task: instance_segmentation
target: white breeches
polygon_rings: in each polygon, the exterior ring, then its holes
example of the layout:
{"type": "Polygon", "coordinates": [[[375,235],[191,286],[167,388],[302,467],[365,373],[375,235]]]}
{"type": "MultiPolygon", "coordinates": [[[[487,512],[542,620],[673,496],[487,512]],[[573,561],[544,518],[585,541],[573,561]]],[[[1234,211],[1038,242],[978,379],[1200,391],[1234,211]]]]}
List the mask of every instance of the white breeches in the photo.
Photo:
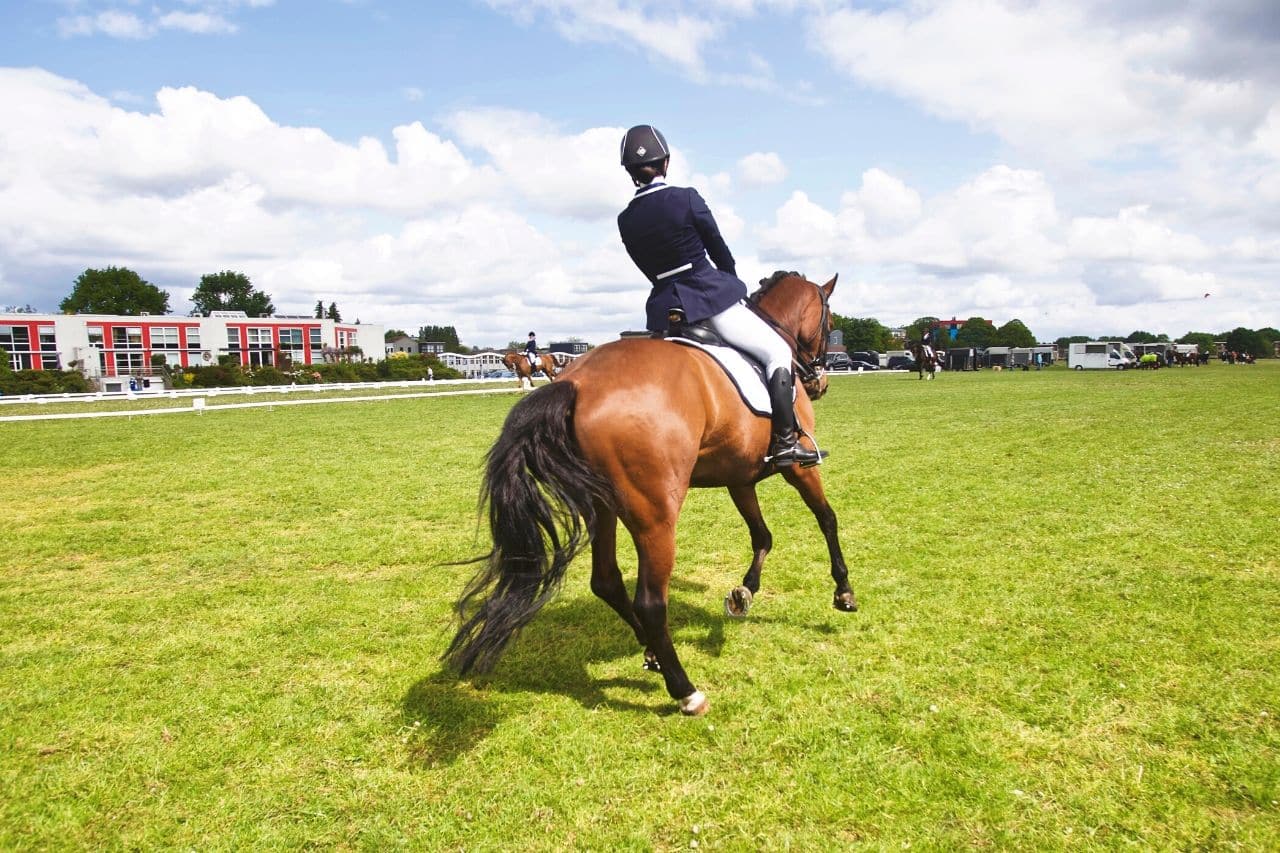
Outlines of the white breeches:
{"type": "Polygon", "coordinates": [[[773,375],[774,371],[780,369],[791,371],[792,353],[789,345],[777,332],[743,303],[739,302],[704,321],[728,343],[750,355],[764,365],[766,378],[773,375]]]}

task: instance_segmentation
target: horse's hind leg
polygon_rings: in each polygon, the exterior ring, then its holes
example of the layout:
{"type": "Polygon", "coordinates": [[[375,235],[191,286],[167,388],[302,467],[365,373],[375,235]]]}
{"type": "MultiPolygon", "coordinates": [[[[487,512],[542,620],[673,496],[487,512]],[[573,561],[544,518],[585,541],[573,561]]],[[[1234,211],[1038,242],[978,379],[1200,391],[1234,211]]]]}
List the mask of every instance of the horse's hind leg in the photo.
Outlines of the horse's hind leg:
{"type": "Polygon", "coordinates": [[[645,650],[645,668],[655,670],[660,669],[656,657],[648,645],[644,629],[635,613],[616,559],[616,539],[617,517],[611,509],[597,504],[597,517],[591,551],[592,563],[591,588],[594,594],[611,607],[634,632],[638,641],[645,650]]]}
{"type": "Polygon", "coordinates": [[[724,601],[727,615],[739,618],[746,616],[754,596],[760,589],[760,575],[765,559],[772,547],[772,536],[762,516],[755,485],[729,487],[730,496],[749,529],[753,558],[741,585],[730,592],[724,601]]]}
{"type": "Polygon", "coordinates": [[[836,515],[825,497],[820,475],[816,468],[802,468],[794,466],[782,470],[783,477],[799,492],[806,504],[815,516],[828,547],[832,577],[835,582],[835,590],[833,604],[836,609],[848,612],[857,611],[856,599],[848,581],[848,573],[838,539],[838,527],[836,515]]]}
{"type": "Polygon", "coordinates": [[[705,714],[710,706],[705,694],[695,689],[679,662],[669,631],[668,622],[668,583],[674,566],[675,548],[675,524],[673,518],[668,521],[657,521],[643,529],[631,529],[639,560],[639,573],[634,605],[634,609],[649,641],[649,647],[657,658],[669,695],[677,701],[683,714],[696,716],[705,714]]]}

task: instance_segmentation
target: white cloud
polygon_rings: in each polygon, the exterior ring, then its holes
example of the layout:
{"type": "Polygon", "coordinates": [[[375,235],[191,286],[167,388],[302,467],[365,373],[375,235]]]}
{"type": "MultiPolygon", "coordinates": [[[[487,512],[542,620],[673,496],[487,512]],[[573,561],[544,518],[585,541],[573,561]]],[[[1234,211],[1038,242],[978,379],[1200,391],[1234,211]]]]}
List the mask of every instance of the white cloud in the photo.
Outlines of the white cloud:
{"type": "Polygon", "coordinates": [[[919,194],[882,170],[868,170],[858,191],[843,194],[839,209],[832,213],[811,202],[806,194],[797,191],[778,211],[773,225],[761,231],[762,249],[790,258],[813,256],[840,259],[850,263],[908,264],[930,272],[994,271],[1039,272],[1053,270],[1063,254],[1053,234],[1059,219],[1052,194],[1039,173],[996,166],[955,190],[922,203],[919,194]]]}
{"type": "Polygon", "coordinates": [[[1098,157],[1142,145],[1171,142],[1180,131],[1193,127],[1216,131],[1228,122],[1251,127],[1272,102],[1269,94],[1249,79],[1222,80],[1193,77],[1184,66],[1187,55],[1195,53],[1205,33],[1188,30],[1182,21],[1143,21],[1140,27],[1100,26],[1087,4],[1056,2],[1026,4],[985,0],[947,0],[879,11],[841,9],[813,20],[812,38],[839,68],[870,84],[915,101],[937,115],[993,131],[1012,142],[1068,156],[1098,157]]]}
{"type": "MultiPolygon", "coordinates": [[[[84,267],[121,262],[182,297],[210,269],[241,269],[272,294],[282,311],[307,311],[318,298],[339,302],[345,314],[398,325],[439,321],[457,324],[469,343],[503,343],[530,323],[544,336],[580,335],[598,342],[640,325],[647,286],[618,242],[614,217],[633,191],[615,158],[622,127],[566,128],[533,113],[488,109],[460,110],[435,128],[416,122],[391,128],[386,137],[341,141],[318,129],[280,124],[249,98],[219,96],[190,87],[161,89],[148,112],[109,100],[74,81],[33,69],[0,69],[0,100],[15,107],[0,114],[0,269],[5,270],[5,301],[53,306],[66,292],[66,282],[84,267]]],[[[1240,317],[1235,325],[1273,325],[1280,297],[1270,285],[1280,256],[1275,232],[1226,229],[1216,233],[1189,230],[1169,206],[1118,204],[1074,211],[1042,170],[995,165],[926,193],[887,168],[870,168],[842,194],[792,189],[768,221],[733,192],[742,182],[721,171],[704,176],[677,147],[673,154],[672,181],[697,186],[707,198],[749,284],[778,268],[800,269],[822,279],[841,272],[834,310],[895,324],[924,314],[1020,318],[1040,335],[1140,328],[1175,333],[1240,317]]]]}
{"type": "Polygon", "coordinates": [[[199,34],[227,34],[237,32],[237,26],[219,15],[206,12],[170,12],[159,16],[156,20],[156,24],[159,28],[178,30],[199,34]]]}
{"type": "Polygon", "coordinates": [[[780,183],[787,177],[788,171],[780,156],[775,152],[756,152],[741,158],[738,162],[739,181],[746,187],[758,187],[780,183]]]}
{"type": "MultiPolygon", "coordinates": [[[[227,16],[240,7],[261,8],[273,5],[275,0],[182,0],[190,10],[165,10],[156,6],[136,11],[125,11],[119,8],[120,4],[106,0],[79,0],[70,5],[88,10],[84,13],[59,17],[56,22],[59,35],[65,38],[101,35],[122,39],[149,39],[164,31],[175,31],[206,35],[234,34],[240,28],[227,16]]],[[[130,0],[126,5],[138,8],[141,4],[130,0]]]]}
{"type": "Polygon", "coordinates": [[[110,10],[93,15],[80,15],[60,18],[57,22],[59,34],[64,37],[90,36],[100,33],[114,38],[131,39],[144,39],[152,36],[152,29],[134,14],[110,10]]]}
{"type": "Polygon", "coordinates": [[[1122,209],[1117,216],[1108,218],[1090,217],[1079,217],[1073,220],[1070,227],[1069,246],[1073,256],[1087,260],[1132,260],[1152,262],[1203,260],[1210,256],[1211,250],[1197,236],[1176,233],[1167,225],[1149,220],[1147,205],[1122,209]]]}
{"type": "Polygon", "coordinates": [[[678,65],[695,76],[703,75],[702,49],[722,29],[714,20],[664,5],[622,3],[610,0],[486,0],[490,6],[527,24],[544,15],[562,36],[571,41],[615,42],[631,47],[638,47],[655,58],[678,65]]]}
{"type": "MultiPolygon", "coordinates": [[[[565,135],[533,116],[459,113],[452,119],[463,131],[457,143],[415,122],[393,129],[391,150],[372,137],[345,144],[319,130],[279,125],[246,97],[221,98],[192,88],[160,90],[153,113],[118,107],[78,83],[38,70],[0,69],[0,100],[21,106],[0,116],[0,266],[27,271],[48,270],[66,280],[66,270],[122,262],[173,293],[177,311],[200,275],[214,269],[241,269],[266,288],[282,311],[307,311],[317,298],[338,301],[345,312],[371,322],[452,321],[475,343],[506,343],[514,328],[537,322],[547,336],[576,334],[603,341],[640,324],[647,285],[623,252],[612,218],[631,194],[624,172],[613,163],[621,129],[601,128],[565,135]],[[511,119],[532,131],[540,154],[533,161],[508,143],[511,119]],[[470,160],[459,145],[493,153],[485,161],[470,160]]],[[[26,281],[26,299],[51,307],[66,292],[63,284],[26,281]]],[[[722,214],[727,230],[741,230],[741,223],[727,207],[722,214]]]]}

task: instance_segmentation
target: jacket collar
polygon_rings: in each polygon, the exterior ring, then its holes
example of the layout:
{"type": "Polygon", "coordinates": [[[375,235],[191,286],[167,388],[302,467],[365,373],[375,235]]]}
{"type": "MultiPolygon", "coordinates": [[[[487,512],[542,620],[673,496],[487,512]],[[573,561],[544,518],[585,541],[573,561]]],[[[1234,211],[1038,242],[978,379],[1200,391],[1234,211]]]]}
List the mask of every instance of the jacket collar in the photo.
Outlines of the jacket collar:
{"type": "Polygon", "coordinates": [[[643,197],[642,196],[662,190],[669,188],[663,178],[657,178],[646,185],[637,189],[632,199],[643,197]]]}

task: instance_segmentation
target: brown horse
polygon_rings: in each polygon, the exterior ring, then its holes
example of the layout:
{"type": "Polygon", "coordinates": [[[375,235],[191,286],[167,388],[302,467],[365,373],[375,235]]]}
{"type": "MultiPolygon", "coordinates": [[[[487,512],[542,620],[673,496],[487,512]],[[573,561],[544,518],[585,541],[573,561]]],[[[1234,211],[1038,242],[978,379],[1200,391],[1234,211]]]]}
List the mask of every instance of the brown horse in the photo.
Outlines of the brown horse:
{"type": "MultiPolygon", "coordinates": [[[[836,609],[854,612],[856,605],[838,540],[836,516],[825,496],[818,467],[776,467],[763,461],[770,443],[770,420],[747,411],[731,381],[705,352],[659,340],[634,337],[599,346],[567,368],[559,381],[535,390],[513,407],[487,459],[481,497],[487,504],[493,547],[456,606],[462,623],[445,656],[461,673],[489,671],[507,644],[552,596],[575,554],[592,542],[591,588],[631,627],[644,651],[645,668],[661,672],[668,691],[685,714],[700,715],[710,708],[704,693],[696,690],[679,662],[667,623],[668,586],[675,563],[675,529],[684,499],[690,487],[726,487],[750,532],[753,559],[741,584],[724,601],[730,615],[744,615],[759,588],[761,569],[773,542],[757,501],[756,483],[778,472],[796,489],[815,516],[827,544],[836,609]],[[630,600],[616,557],[617,522],[621,520],[636,545],[638,569],[634,600],[630,600]]],[[[814,415],[810,399],[820,398],[828,386],[823,367],[831,316],[827,302],[837,279],[820,286],[795,273],[776,273],[750,299],[791,346],[796,369],[806,394],[796,397],[798,424],[812,442],[814,415]]]]}
{"type": "MultiPolygon", "coordinates": [[[[535,369],[524,354],[509,350],[504,356],[503,363],[507,368],[515,372],[522,387],[532,387],[532,379],[535,369]]],[[[539,354],[537,358],[537,370],[541,370],[549,380],[554,380],[557,372],[556,362],[550,354],[539,354]]]]}
{"type": "Polygon", "coordinates": [[[933,379],[935,374],[939,371],[940,361],[936,350],[931,354],[927,354],[922,344],[918,342],[911,342],[910,348],[920,379],[933,379]]]}

